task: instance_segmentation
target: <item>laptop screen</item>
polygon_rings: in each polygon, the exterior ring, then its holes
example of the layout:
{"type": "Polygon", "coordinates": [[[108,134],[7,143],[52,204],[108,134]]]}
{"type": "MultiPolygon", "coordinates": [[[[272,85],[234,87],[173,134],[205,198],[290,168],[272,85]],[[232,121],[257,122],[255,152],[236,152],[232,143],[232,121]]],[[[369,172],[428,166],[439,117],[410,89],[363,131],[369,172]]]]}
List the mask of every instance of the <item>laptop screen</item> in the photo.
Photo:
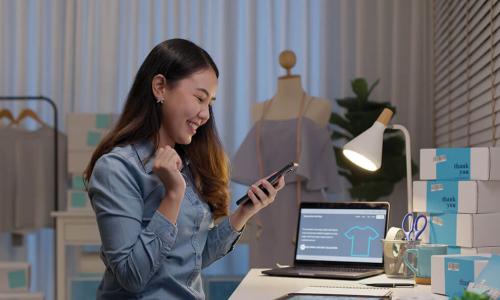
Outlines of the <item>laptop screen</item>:
{"type": "Polygon", "coordinates": [[[298,234],[295,260],[300,261],[313,261],[359,263],[383,263],[383,257],[381,240],[385,237],[388,209],[377,205],[367,208],[359,208],[359,204],[352,207],[341,205],[337,207],[307,207],[303,205],[300,210],[298,234]]]}

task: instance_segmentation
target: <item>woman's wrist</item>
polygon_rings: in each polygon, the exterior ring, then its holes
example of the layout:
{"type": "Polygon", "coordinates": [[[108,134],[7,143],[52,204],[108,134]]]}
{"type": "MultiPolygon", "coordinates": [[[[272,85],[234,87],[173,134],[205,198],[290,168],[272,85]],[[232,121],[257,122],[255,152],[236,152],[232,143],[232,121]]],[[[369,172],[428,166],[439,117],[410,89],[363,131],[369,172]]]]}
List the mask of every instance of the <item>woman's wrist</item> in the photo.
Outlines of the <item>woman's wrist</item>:
{"type": "Polygon", "coordinates": [[[164,198],[161,201],[159,206],[157,210],[167,218],[172,224],[176,224],[177,218],[180,210],[180,206],[182,199],[181,197],[179,202],[178,198],[180,197],[170,194],[166,194],[164,198]]]}
{"type": "Polygon", "coordinates": [[[245,225],[250,218],[252,216],[248,216],[240,207],[237,210],[232,213],[229,217],[229,221],[232,228],[239,232],[243,229],[245,225]]]}

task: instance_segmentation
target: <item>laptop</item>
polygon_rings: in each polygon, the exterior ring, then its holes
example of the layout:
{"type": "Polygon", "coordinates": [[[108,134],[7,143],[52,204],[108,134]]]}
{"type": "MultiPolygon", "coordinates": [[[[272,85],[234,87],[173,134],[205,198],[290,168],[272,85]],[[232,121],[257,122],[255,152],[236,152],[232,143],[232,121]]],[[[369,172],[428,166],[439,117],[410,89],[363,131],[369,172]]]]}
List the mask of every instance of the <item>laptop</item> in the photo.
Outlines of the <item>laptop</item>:
{"type": "Polygon", "coordinates": [[[390,205],[386,202],[352,202],[348,203],[300,203],[294,262],[292,267],[279,268],[261,271],[264,274],[276,276],[347,279],[359,279],[383,273],[383,252],[381,240],[385,237],[387,229],[390,205]]]}

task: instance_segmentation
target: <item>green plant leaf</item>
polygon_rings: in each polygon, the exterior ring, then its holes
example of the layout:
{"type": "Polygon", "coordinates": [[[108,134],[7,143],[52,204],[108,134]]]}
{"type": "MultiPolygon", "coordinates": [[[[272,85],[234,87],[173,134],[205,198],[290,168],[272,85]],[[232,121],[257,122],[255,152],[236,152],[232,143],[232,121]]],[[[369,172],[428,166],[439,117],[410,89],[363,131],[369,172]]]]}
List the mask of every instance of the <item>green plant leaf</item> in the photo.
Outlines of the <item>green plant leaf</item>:
{"type": "Polygon", "coordinates": [[[404,138],[400,135],[393,135],[389,136],[386,134],[384,135],[383,148],[383,154],[388,155],[396,155],[398,156],[405,155],[405,145],[404,138]]]}
{"type": "Polygon", "coordinates": [[[352,124],[347,120],[338,114],[334,112],[332,112],[330,116],[330,123],[338,126],[344,129],[349,132],[353,131],[352,130],[352,124]]]}
{"type": "Polygon", "coordinates": [[[348,98],[344,98],[336,99],[337,104],[341,107],[345,108],[349,111],[362,111],[379,109],[384,107],[388,107],[392,110],[395,108],[388,102],[381,102],[367,101],[360,103],[358,98],[356,97],[346,97],[348,98]]]}
{"type": "Polygon", "coordinates": [[[460,297],[457,296],[453,297],[453,300],[488,300],[491,298],[486,294],[479,294],[469,291],[464,291],[463,295],[460,297]]]}
{"type": "Polygon", "coordinates": [[[358,98],[356,97],[349,97],[345,98],[337,99],[336,101],[339,106],[347,109],[348,110],[355,110],[359,107],[358,98]]]}
{"type": "Polygon", "coordinates": [[[351,84],[353,92],[354,92],[357,97],[359,102],[361,103],[367,101],[368,97],[368,85],[365,79],[363,78],[355,78],[357,79],[352,80],[351,84]]]}
{"type": "Polygon", "coordinates": [[[333,140],[344,139],[348,140],[352,139],[352,135],[347,135],[349,134],[342,133],[338,131],[334,131],[331,135],[331,139],[333,140]]]}
{"type": "Polygon", "coordinates": [[[379,79],[377,79],[371,86],[368,92],[367,98],[368,96],[369,98],[369,96],[373,90],[378,84],[379,83],[379,79]]]}

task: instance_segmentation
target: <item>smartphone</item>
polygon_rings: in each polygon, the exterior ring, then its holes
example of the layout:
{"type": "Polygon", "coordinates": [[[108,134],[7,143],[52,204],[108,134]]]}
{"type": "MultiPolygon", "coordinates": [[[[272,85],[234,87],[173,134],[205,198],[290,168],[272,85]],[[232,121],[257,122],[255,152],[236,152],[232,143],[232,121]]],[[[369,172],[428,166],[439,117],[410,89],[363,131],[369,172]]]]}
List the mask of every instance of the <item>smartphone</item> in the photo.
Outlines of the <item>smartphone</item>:
{"type": "MultiPolygon", "coordinates": [[[[291,162],[277,172],[267,179],[270,184],[274,186],[277,184],[280,177],[285,175],[294,171],[298,168],[299,164],[295,162],[291,162]]],[[[240,205],[251,199],[246,194],[238,200],[236,202],[237,205],[240,205]]],[[[257,187],[261,189],[267,194],[267,191],[262,184],[257,187]]]]}

